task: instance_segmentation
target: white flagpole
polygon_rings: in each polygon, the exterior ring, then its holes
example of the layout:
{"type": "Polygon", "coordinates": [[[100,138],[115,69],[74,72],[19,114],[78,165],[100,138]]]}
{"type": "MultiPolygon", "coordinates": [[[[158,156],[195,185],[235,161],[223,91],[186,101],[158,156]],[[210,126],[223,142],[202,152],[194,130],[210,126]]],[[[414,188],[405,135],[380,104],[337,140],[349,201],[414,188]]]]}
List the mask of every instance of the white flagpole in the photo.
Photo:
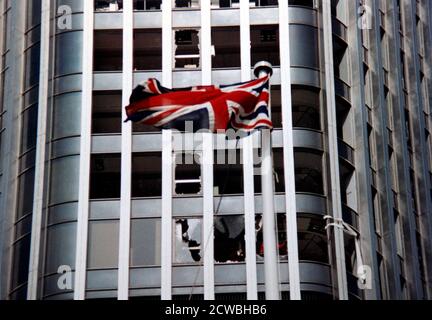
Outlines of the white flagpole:
{"type": "MultiPolygon", "coordinates": [[[[261,175],[262,196],[263,208],[263,232],[264,254],[265,284],[266,300],[280,300],[278,264],[278,257],[276,235],[274,200],[273,173],[271,142],[271,133],[269,129],[262,130],[261,143],[262,152],[261,175]]],[[[257,78],[261,78],[269,75],[271,76],[273,72],[271,64],[262,60],[254,66],[254,73],[257,78]]]]}

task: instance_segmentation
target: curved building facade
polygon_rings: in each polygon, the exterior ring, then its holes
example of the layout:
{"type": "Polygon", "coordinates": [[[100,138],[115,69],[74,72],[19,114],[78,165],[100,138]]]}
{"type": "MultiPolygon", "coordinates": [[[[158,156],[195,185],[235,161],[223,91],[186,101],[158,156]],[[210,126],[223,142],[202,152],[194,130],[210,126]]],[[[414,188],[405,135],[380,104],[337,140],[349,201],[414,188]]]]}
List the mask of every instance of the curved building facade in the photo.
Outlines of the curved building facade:
{"type": "Polygon", "coordinates": [[[0,298],[5,299],[37,299],[58,300],[81,299],[265,299],[274,290],[281,299],[342,300],[432,299],[432,142],[430,133],[432,97],[431,53],[432,35],[432,4],[426,0],[302,0],[184,0],[125,0],[121,1],[47,0],[10,1],[0,0],[1,27],[0,192],[0,298]],[[124,123],[123,109],[134,86],[152,76],[168,87],[237,83],[254,78],[253,66],[262,60],[272,63],[271,94],[273,182],[274,231],[277,245],[274,262],[264,256],[264,203],[259,166],[241,160],[251,156],[259,160],[262,140],[260,133],[236,141],[223,134],[212,135],[164,132],[143,125],[124,123]],[[277,288],[270,288],[268,265],[276,269],[277,288]],[[201,159],[214,158],[211,165],[201,159]]]}

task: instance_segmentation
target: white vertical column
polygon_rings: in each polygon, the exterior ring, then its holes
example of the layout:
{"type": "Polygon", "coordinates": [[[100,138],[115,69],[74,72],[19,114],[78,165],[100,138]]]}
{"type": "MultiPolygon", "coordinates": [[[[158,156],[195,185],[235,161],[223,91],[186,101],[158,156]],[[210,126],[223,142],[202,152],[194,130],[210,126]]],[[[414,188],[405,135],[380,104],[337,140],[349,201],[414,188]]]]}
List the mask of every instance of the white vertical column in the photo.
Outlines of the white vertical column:
{"type": "MultiPolygon", "coordinates": [[[[162,208],[161,231],[161,300],[170,300],[172,297],[172,210],[173,156],[172,152],[173,150],[173,135],[171,130],[162,130],[162,208]]],[[[172,87],[172,53],[173,46],[172,25],[172,0],[163,0],[162,5],[162,84],[167,87],[172,87]]]]}
{"type": "MultiPolygon", "coordinates": [[[[256,254],[255,216],[255,202],[254,179],[253,154],[253,140],[257,133],[254,133],[243,139],[243,166],[244,188],[244,202],[245,228],[246,262],[247,296],[247,300],[258,300],[256,254]]],[[[241,55],[241,81],[247,81],[251,80],[251,64],[250,41],[250,28],[249,5],[249,0],[240,0],[240,33],[241,55]]]]}
{"type": "MultiPolygon", "coordinates": [[[[331,187],[330,193],[333,211],[333,218],[336,220],[342,220],[342,211],[339,172],[337,126],[334,78],[332,36],[331,0],[322,0],[323,29],[324,43],[325,78],[326,100],[328,129],[329,151],[329,160],[331,187]]],[[[345,261],[344,240],[344,234],[342,228],[334,227],[334,233],[336,268],[339,296],[339,300],[348,300],[348,295],[345,261]]]]}
{"type": "Polygon", "coordinates": [[[50,0],[42,0],[40,56],[39,96],[38,105],[38,117],[37,140],[35,167],[35,177],[33,203],[33,207],[31,240],[29,270],[27,300],[35,300],[37,299],[41,236],[44,190],[45,184],[44,184],[46,152],[47,116],[48,95],[49,83],[49,68],[50,48],[49,44],[50,38],[50,0]]]}
{"type": "Polygon", "coordinates": [[[297,228],[296,196],[295,183],[294,149],[293,140],[292,113],[291,78],[289,22],[288,1],[279,1],[280,58],[281,80],[281,89],[283,130],[284,175],[285,191],[286,223],[287,237],[288,259],[290,291],[290,300],[301,300],[300,286],[299,263],[298,251],[297,228]]]}
{"type": "Polygon", "coordinates": [[[83,300],[85,296],[86,270],[88,232],[89,198],[90,162],[91,150],[91,119],[92,101],[93,79],[93,45],[94,13],[94,1],[84,1],[83,42],[83,63],[82,86],[81,121],[80,158],[79,188],[78,207],[76,255],[74,298],[76,300],[83,300]]]}
{"type": "MultiPolygon", "coordinates": [[[[118,300],[127,300],[129,295],[129,267],[131,216],[131,191],[132,157],[132,125],[130,121],[122,123],[122,143],[121,166],[121,188],[120,211],[119,243],[118,286],[118,300]]],[[[123,3],[123,81],[122,106],[128,105],[130,95],[133,89],[133,0],[125,0],[123,3]]]]}
{"type": "MultiPolygon", "coordinates": [[[[203,189],[203,243],[202,247],[204,251],[203,261],[204,263],[204,300],[215,300],[214,279],[214,229],[213,180],[213,164],[214,160],[213,149],[213,134],[209,132],[203,134],[203,143],[202,141],[203,153],[202,165],[203,189]]],[[[202,81],[202,85],[210,85],[212,81],[211,44],[211,15],[210,0],[201,0],[201,59],[202,81]]]]}

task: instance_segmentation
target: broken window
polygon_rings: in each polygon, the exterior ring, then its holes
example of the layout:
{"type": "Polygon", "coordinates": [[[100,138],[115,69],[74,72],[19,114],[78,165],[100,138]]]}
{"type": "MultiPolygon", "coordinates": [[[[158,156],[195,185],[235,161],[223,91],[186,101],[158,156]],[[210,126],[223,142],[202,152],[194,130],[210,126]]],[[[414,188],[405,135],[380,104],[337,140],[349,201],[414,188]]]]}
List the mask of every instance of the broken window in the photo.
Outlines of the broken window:
{"type": "Polygon", "coordinates": [[[216,196],[230,194],[244,194],[243,181],[243,168],[241,154],[239,150],[217,150],[214,155],[215,163],[213,167],[214,173],[214,195],[216,196]]]}
{"type": "Polygon", "coordinates": [[[212,58],[212,64],[213,68],[237,68],[241,66],[240,59],[240,27],[213,27],[211,33],[212,42],[214,47],[214,54],[212,58]]]}
{"type": "Polygon", "coordinates": [[[134,70],[137,71],[162,70],[162,29],[134,29],[134,70]]]}
{"type": "Polygon", "coordinates": [[[200,0],[174,0],[175,8],[185,9],[190,8],[194,8],[192,9],[199,8],[200,8],[200,0]]]}
{"type": "Polygon", "coordinates": [[[161,152],[148,152],[144,153],[134,153],[132,156],[132,197],[136,198],[139,197],[161,197],[162,193],[162,156],[161,152]]]}
{"type": "Polygon", "coordinates": [[[279,45],[279,29],[278,25],[259,25],[257,26],[251,26],[251,54],[252,66],[258,62],[262,61],[266,61],[270,62],[274,66],[280,66],[279,45]]]}
{"type": "Polygon", "coordinates": [[[119,11],[123,9],[123,0],[95,0],[95,12],[112,11],[119,11]]]}
{"type": "MultiPolygon", "coordinates": [[[[276,226],[277,234],[277,250],[280,258],[287,258],[287,247],[286,224],[286,215],[278,212],[277,217],[277,222],[276,226]]],[[[263,258],[265,252],[263,240],[263,224],[262,215],[256,215],[255,218],[256,245],[256,253],[258,258],[263,258]]]]}
{"type": "Polygon", "coordinates": [[[134,10],[138,10],[142,11],[143,10],[147,11],[154,10],[160,10],[161,8],[161,4],[162,0],[134,0],[134,10]]]}
{"type": "Polygon", "coordinates": [[[121,71],[123,66],[122,53],[122,30],[96,30],[94,33],[94,71],[121,71]]]}
{"type": "Polygon", "coordinates": [[[199,68],[200,60],[200,50],[199,31],[195,29],[184,29],[180,30],[174,30],[175,47],[174,64],[175,68],[194,69],[199,68]]]}
{"type": "Polygon", "coordinates": [[[121,124],[122,112],[121,108],[122,104],[122,91],[93,91],[92,110],[92,134],[98,134],[121,133],[121,124]]]}
{"type": "Polygon", "coordinates": [[[240,215],[234,216],[217,216],[214,220],[214,254],[215,262],[220,263],[224,263],[241,262],[245,260],[245,241],[244,237],[245,233],[244,216],[240,215]]]}
{"type": "Polygon", "coordinates": [[[198,154],[190,153],[180,153],[175,155],[174,180],[174,195],[195,195],[201,193],[201,168],[199,156],[198,154]]]}
{"type": "Polygon", "coordinates": [[[196,218],[182,218],[180,219],[175,219],[174,226],[174,263],[181,264],[185,264],[196,263],[200,262],[202,255],[201,249],[202,237],[202,219],[196,218]]]}
{"type": "Polygon", "coordinates": [[[93,154],[91,157],[90,180],[90,199],[99,199],[120,198],[120,176],[121,158],[120,154],[93,154]]]}

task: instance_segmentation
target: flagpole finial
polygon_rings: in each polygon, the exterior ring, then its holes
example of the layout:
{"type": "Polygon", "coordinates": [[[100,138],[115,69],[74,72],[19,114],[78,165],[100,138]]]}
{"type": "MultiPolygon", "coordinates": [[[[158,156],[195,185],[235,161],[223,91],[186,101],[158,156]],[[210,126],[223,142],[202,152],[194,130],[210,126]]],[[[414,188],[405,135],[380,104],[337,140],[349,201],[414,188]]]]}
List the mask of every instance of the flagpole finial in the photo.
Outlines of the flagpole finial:
{"type": "Polygon", "coordinates": [[[258,78],[263,76],[263,74],[272,76],[273,72],[272,64],[266,61],[261,61],[257,63],[256,63],[254,67],[254,75],[258,78]]]}

